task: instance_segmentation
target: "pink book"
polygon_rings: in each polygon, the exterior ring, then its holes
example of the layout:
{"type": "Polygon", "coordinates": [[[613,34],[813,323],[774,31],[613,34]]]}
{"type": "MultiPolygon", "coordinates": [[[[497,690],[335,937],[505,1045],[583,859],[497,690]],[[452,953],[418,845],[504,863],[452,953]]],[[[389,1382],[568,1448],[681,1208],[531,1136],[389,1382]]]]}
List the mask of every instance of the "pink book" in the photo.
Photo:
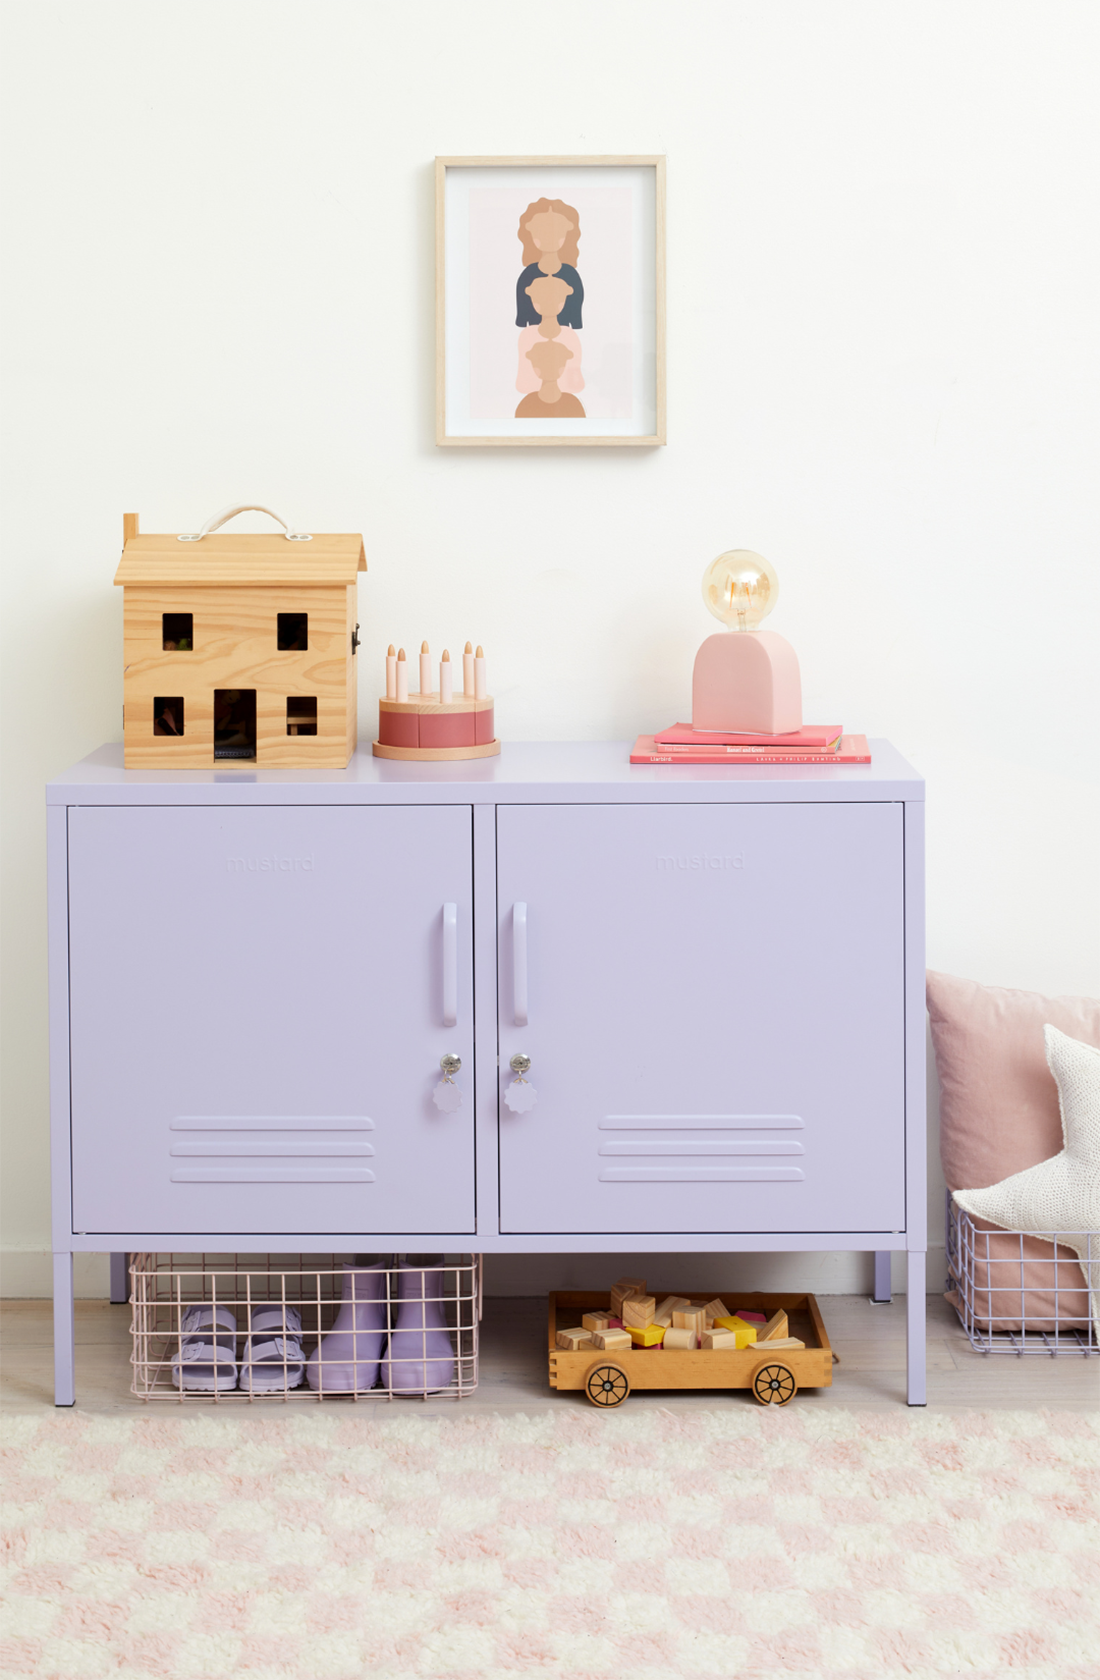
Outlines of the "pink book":
{"type": "Polygon", "coordinates": [[[719,731],[696,732],[690,724],[678,723],[655,734],[653,738],[659,747],[668,744],[680,744],[690,746],[727,745],[751,745],[798,750],[831,746],[838,742],[842,734],[842,725],[804,726],[799,730],[786,734],[773,736],[749,733],[730,733],[719,731]]]}
{"type": "Polygon", "coordinates": [[[826,765],[871,763],[871,757],[865,736],[860,735],[842,736],[838,750],[820,749],[803,752],[762,750],[754,747],[721,746],[693,749],[678,748],[659,745],[652,736],[638,736],[628,760],[633,764],[700,765],[724,764],[735,768],[751,764],[826,765]]]}
{"type": "Polygon", "coordinates": [[[655,736],[656,750],[671,754],[683,754],[689,756],[702,752],[714,754],[724,754],[736,757],[781,756],[810,753],[817,757],[832,757],[839,748],[842,736],[829,745],[791,747],[786,745],[740,744],[730,744],[719,741],[711,742],[703,740],[691,744],[659,741],[655,736]]]}

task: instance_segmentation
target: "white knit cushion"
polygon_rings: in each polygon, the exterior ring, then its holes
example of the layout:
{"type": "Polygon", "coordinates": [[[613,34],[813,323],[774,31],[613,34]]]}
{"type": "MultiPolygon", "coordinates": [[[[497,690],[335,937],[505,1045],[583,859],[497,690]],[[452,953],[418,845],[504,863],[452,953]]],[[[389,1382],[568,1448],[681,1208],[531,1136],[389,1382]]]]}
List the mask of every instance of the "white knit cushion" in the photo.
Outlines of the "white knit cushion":
{"type": "Polygon", "coordinates": [[[1040,1234],[1062,1232],[1062,1241],[1079,1255],[1089,1288],[1093,1320],[1100,1335],[1100,1050],[1071,1038],[1049,1024],[1044,1029],[1047,1061],[1058,1087],[1064,1146],[1059,1154],[987,1188],[955,1191],[954,1199],[965,1211],[1007,1229],[1040,1234]],[[1088,1247],[1081,1233],[1091,1233],[1091,1265],[1086,1259],[1088,1247]]]}

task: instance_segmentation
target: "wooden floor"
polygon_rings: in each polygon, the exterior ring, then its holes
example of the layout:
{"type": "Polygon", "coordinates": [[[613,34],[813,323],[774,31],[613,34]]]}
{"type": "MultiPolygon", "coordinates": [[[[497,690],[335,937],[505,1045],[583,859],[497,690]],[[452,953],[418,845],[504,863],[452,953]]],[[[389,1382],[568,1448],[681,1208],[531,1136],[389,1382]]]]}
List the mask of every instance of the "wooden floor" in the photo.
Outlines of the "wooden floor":
{"type": "MultiPolygon", "coordinates": [[[[1100,1406],[1100,1358],[983,1356],[971,1350],[951,1308],[938,1295],[929,1297],[928,1402],[932,1407],[993,1409],[1050,1408],[1091,1411],[1100,1406]]],[[[468,1399],[415,1402],[421,1414],[455,1415],[472,1411],[535,1412],[562,1406],[589,1407],[583,1394],[552,1392],[547,1385],[546,1304],[543,1299],[501,1298],[487,1300],[482,1331],[479,1388],[468,1399]]],[[[888,1410],[904,1407],[905,1349],[905,1297],[880,1307],[856,1296],[821,1296],[818,1301],[838,1359],[831,1389],[803,1391],[794,1404],[888,1410]]],[[[177,1402],[142,1403],[129,1393],[129,1307],[99,1301],[77,1302],[77,1409],[91,1413],[133,1413],[184,1409],[177,1402]]],[[[46,1300],[0,1303],[3,1349],[0,1410],[22,1414],[52,1411],[51,1304],[46,1300]]],[[[677,1410],[728,1404],[755,1404],[746,1393],[723,1393],[639,1392],[628,1400],[630,1406],[658,1405],[677,1410]]],[[[249,1407],[237,1401],[218,1409],[226,1416],[243,1416],[249,1407]]],[[[214,1401],[188,1396],[186,1407],[214,1405],[214,1401]]],[[[264,1411],[281,1402],[268,1400],[258,1404],[264,1411]]],[[[327,1400],[325,1405],[347,1405],[349,1401],[327,1400]]]]}

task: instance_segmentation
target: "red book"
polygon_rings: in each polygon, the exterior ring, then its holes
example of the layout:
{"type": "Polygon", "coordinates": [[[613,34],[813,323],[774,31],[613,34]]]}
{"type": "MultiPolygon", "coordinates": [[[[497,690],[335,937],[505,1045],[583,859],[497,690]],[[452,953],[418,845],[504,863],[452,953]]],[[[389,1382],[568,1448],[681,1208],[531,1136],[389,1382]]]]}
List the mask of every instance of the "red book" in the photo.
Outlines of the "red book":
{"type": "Polygon", "coordinates": [[[761,750],[753,747],[721,746],[686,750],[666,747],[656,743],[654,736],[638,736],[630,755],[630,764],[707,765],[723,764],[740,767],[750,764],[826,765],[871,763],[871,757],[865,735],[842,736],[838,750],[811,750],[803,752],[761,750]]]}
{"type": "Polygon", "coordinates": [[[817,726],[807,725],[797,731],[775,736],[753,733],[733,733],[718,731],[696,732],[690,724],[678,723],[655,734],[654,739],[658,747],[668,744],[681,744],[690,746],[733,745],[752,745],[799,750],[832,746],[838,742],[842,734],[842,725],[817,726]]]}

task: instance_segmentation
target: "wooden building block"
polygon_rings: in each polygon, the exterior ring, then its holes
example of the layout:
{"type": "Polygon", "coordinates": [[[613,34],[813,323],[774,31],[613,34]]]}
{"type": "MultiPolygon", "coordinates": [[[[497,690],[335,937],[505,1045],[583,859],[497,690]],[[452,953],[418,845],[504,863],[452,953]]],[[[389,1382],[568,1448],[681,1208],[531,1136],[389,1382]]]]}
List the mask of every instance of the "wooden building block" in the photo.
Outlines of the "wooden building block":
{"type": "Polygon", "coordinates": [[[673,1327],[677,1329],[690,1329],[698,1340],[705,1330],[704,1315],[701,1306],[673,1311],[673,1327]]]}
{"type": "Polygon", "coordinates": [[[667,1351],[677,1350],[681,1351],[694,1350],[697,1346],[697,1336],[694,1328],[687,1328],[673,1327],[665,1331],[662,1345],[667,1351]]]}
{"type": "Polygon", "coordinates": [[[745,1321],[763,1326],[767,1320],[767,1314],[749,1309],[740,1308],[736,1310],[735,1315],[745,1321]]]}
{"type": "Polygon", "coordinates": [[[594,1346],[591,1334],[583,1328],[574,1328],[556,1331],[556,1345],[560,1348],[572,1351],[582,1348],[594,1346]]]}
{"type": "Polygon", "coordinates": [[[727,1349],[734,1350],[739,1348],[743,1345],[740,1341],[735,1331],[724,1329],[717,1329],[709,1331],[704,1331],[701,1342],[702,1349],[727,1349]]]}
{"type": "Polygon", "coordinates": [[[737,1316],[728,1316],[714,1322],[715,1332],[720,1330],[733,1333],[737,1338],[737,1347],[743,1348],[754,1344],[758,1338],[758,1331],[756,1326],[747,1324],[737,1316]]]}
{"type": "Polygon", "coordinates": [[[804,1349],[806,1344],[801,1339],[790,1337],[780,1337],[769,1340],[766,1345],[766,1352],[782,1350],[793,1350],[804,1349]]]}
{"type": "Polygon", "coordinates": [[[788,1337],[788,1320],[786,1314],[781,1308],[770,1318],[762,1328],[758,1328],[757,1341],[760,1343],[788,1337]]]}
{"type": "Polygon", "coordinates": [[[683,1308],[690,1308],[690,1301],[682,1297],[671,1295],[659,1302],[655,1310],[654,1322],[667,1328],[672,1327],[674,1311],[683,1308]]]}
{"type": "Polygon", "coordinates": [[[714,1298],[703,1305],[703,1311],[706,1319],[713,1321],[730,1316],[730,1308],[719,1298],[714,1298]]]}
{"type": "Polygon", "coordinates": [[[632,1346],[632,1339],[628,1331],[622,1330],[609,1330],[603,1333],[597,1332],[592,1334],[592,1343],[596,1348],[607,1351],[618,1350],[629,1350],[632,1346]]]}
{"type": "Polygon", "coordinates": [[[645,1279],[637,1278],[621,1277],[612,1287],[610,1293],[610,1310],[612,1316],[621,1317],[621,1310],[623,1301],[627,1295],[633,1294],[644,1295],[646,1291],[645,1279]]]}
{"type": "Polygon", "coordinates": [[[628,1333],[634,1346],[644,1348],[658,1345],[663,1342],[666,1332],[663,1327],[651,1323],[642,1327],[628,1327],[628,1333]]]}
{"type": "Polygon", "coordinates": [[[582,1315],[582,1325],[587,1332],[604,1332],[611,1327],[610,1315],[605,1312],[593,1311],[582,1315]]]}
{"type": "Polygon", "coordinates": [[[622,1316],[624,1328],[642,1328],[653,1323],[656,1304],[653,1296],[635,1294],[624,1299],[622,1316]]]}

